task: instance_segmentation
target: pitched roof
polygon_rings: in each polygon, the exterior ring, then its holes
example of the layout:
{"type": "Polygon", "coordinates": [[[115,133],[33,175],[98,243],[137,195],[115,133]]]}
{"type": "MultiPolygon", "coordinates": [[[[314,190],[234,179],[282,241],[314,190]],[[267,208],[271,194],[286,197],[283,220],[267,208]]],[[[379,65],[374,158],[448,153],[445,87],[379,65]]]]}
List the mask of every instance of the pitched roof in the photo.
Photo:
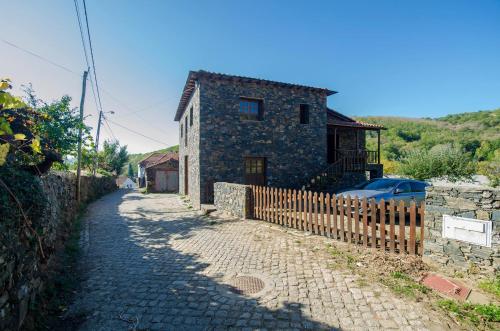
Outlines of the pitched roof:
{"type": "Polygon", "coordinates": [[[147,166],[148,164],[157,162],[157,161],[163,157],[166,153],[154,153],[146,157],[139,161],[139,165],[143,166],[147,166]]]}
{"type": "Polygon", "coordinates": [[[328,125],[331,125],[347,127],[364,129],[371,130],[384,130],[385,128],[380,125],[373,124],[357,121],[334,110],[327,107],[327,121],[328,125]]]}
{"type": "Polygon", "coordinates": [[[166,162],[172,161],[178,161],[179,159],[178,153],[176,152],[170,152],[166,153],[161,157],[154,162],[150,162],[144,167],[148,168],[162,164],[166,162]]]}
{"type": "Polygon", "coordinates": [[[200,70],[196,71],[190,71],[180,99],[178,107],[174,120],[179,121],[188,103],[195,88],[195,82],[198,77],[207,77],[211,79],[228,80],[243,82],[258,83],[258,84],[279,86],[283,87],[305,89],[325,92],[327,96],[334,94],[338,92],[327,89],[288,83],[248,77],[218,73],[209,72],[204,70],[200,70]]]}

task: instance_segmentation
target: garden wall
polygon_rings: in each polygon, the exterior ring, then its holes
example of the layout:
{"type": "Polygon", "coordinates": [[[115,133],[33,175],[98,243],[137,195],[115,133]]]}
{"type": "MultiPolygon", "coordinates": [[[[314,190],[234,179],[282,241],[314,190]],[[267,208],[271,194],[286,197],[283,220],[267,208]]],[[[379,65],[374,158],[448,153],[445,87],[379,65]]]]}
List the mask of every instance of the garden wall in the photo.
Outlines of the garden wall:
{"type": "MultiPolygon", "coordinates": [[[[12,217],[1,217],[0,226],[0,330],[18,330],[22,325],[26,326],[26,318],[30,309],[36,302],[38,294],[42,291],[51,271],[51,263],[57,251],[63,246],[66,239],[78,214],[79,208],[75,195],[76,179],[75,174],[61,173],[51,173],[40,178],[24,175],[14,179],[2,178],[11,188],[22,180],[26,181],[26,185],[21,185],[18,191],[12,190],[18,197],[30,219],[31,227],[39,234],[40,242],[19,218],[13,216],[19,210],[16,205],[5,190],[0,190],[2,200],[1,215],[8,214],[12,217]],[[22,191],[25,186],[32,189],[37,202],[30,203],[29,191],[22,191]],[[31,213],[31,207],[40,211],[31,213]],[[40,245],[41,245],[45,258],[41,254],[40,245]],[[10,206],[4,202],[12,201],[10,206]]],[[[91,177],[83,176],[81,182],[82,204],[90,202],[116,189],[115,178],[105,177],[91,177]]]]}
{"type": "Polygon", "coordinates": [[[453,271],[467,272],[480,276],[490,276],[500,271],[500,190],[487,187],[472,186],[468,187],[462,186],[429,186],[426,193],[425,231],[424,252],[424,259],[428,262],[453,271]],[[443,215],[457,216],[488,221],[492,221],[492,245],[488,247],[472,244],[466,242],[442,237],[443,215]]]}
{"type": "Polygon", "coordinates": [[[252,214],[251,205],[252,193],[251,186],[247,185],[237,184],[222,182],[216,182],[214,185],[214,203],[216,210],[223,211],[233,216],[243,218],[250,218],[252,214]]]}

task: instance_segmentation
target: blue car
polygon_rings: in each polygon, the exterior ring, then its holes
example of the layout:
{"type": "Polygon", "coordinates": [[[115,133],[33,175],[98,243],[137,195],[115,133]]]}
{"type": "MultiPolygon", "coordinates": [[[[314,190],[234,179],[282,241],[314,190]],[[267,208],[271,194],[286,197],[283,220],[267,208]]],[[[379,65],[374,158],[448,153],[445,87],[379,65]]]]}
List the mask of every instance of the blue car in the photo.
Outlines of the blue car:
{"type": "Polygon", "coordinates": [[[430,185],[423,181],[409,179],[395,178],[378,178],[366,182],[355,187],[351,190],[340,192],[344,197],[351,196],[351,198],[357,197],[362,199],[366,197],[369,200],[374,199],[378,203],[382,198],[387,202],[392,199],[397,203],[404,201],[406,205],[413,201],[414,201],[418,204],[425,200],[425,188],[430,185]]]}

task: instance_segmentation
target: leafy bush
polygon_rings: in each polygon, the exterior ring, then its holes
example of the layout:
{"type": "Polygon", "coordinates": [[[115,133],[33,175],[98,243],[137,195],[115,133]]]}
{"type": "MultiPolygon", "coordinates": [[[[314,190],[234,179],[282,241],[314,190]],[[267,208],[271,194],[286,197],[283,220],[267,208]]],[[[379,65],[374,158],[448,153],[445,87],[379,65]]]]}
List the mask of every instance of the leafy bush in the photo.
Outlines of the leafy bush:
{"type": "Polygon", "coordinates": [[[420,180],[425,180],[433,178],[442,178],[453,182],[464,179],[470,180],[475,171],[475,164],[472,160],[470,154],[464,152],[458,148],[448,145],[439,145],[429,150],[421,149],[408,152],[400,161],[399,173],[420,180]]]}

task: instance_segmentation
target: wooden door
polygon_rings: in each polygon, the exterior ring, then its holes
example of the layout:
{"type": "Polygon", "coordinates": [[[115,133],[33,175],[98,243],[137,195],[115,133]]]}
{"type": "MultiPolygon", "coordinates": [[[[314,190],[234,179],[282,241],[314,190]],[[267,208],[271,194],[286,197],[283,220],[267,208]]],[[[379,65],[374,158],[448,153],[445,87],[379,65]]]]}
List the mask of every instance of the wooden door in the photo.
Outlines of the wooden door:
{"type": "Polygon", "coordinates": [[[155,190],[158,192],[165,192],[167,188],[167,175],[165,171],[161,170],[157,170],[155,176],[155,190]]]}
{"type": "Polygon", "coordinates": [[[266,186],[266,159],[262,157],[249,157],[245,159],[245,184],[250,185],[257,185],[266,186]]]}
{"type": "Polygon", "coordinates": [[[173,171],[169,170],[168,172],[167,170],[167,191],[172,192],[178,192],[178,171],[173,171]]]}
{"type": "Polygon", "coordinates": [[[189,194],[188,185],[189,184],[188,175],[189,172],[188,171],[189,166],[188,165],[188,157],[187,154],[184,158],[184,194],[187,195],[189,194]]]}

